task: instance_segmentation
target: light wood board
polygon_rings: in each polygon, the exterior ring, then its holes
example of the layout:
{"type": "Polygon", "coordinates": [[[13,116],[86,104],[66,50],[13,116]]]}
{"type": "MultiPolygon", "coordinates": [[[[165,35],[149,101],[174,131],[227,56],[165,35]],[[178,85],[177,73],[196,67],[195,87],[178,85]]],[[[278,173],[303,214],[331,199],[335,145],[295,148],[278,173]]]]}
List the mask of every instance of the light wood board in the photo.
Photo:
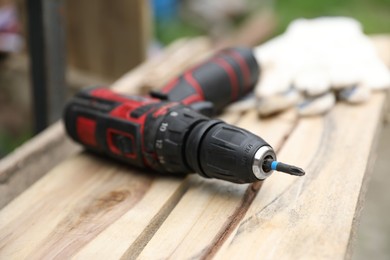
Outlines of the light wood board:
{"type": "Polygon", "coordinates": [[[216,259],[224,259],[228,256],[232,258],[239,257],[254,259],[341,259],[347,257],[350,252],[350,241],[356,215],[360,206],[360,192],[365,184],[365,173],[370,170],[376,154],[371,154],[372,149],[375,145],[381,119],[385,94],[374,95],[369,103],[356,107],[340,104],[326,116],[301,120],[295,130],[287,141],[279,155],[281,160],[303,165],[307,173],[305,177],[297,178],[287,175],[277,174],[264,183],[259,194],[251,205],[245,217],[218,253],[216,259]]]}
{"type": "MultiPolygon", "coordinates": [[[[234,32],[234,36],[227,36],[229,39],[222,39],[213,44],[210,39],[202,37],[187,39],[180,39],[174,42],[166,48],[158,55],[144,62],[131,71],[122,76],[119,80],[110,85],[117,92],[128,94],[145,94],[152,89],[156,89],[160,87],[189,67],[207,57],[214,51],[219,48],[234,45],[249,45],[254,44],[268,36],[274,26],[275,22],[274,16],[269,12],[265,12],[259,18],[259,14],[254,15],[234,32]],[[266,29],[257,30],[253,33],[252,28],[255,26],[266,29]]],[[[0,208],[1,208],[55,166],[76,152],[81,149],[69,140],[65,135],[62,123],[57,123],[44,131],[39,135],[17,149],[5,158],[0,161],[0,208]]],[[[88,86],[93,82],[99,81],[97,77],[87,79],[75,71],[71,71],[68,76],[79,84],[86,82],[88,86]]],[[[24,10],[24,6],[22,3],[19,7],[24,10]]]]}
{"type": "MultiPolygon", "coordinates": [[[[81,150],[80,146],[74,143],[66,136],[62,122],[57,122],[35,137],[15,150],[9,155],[0,161],[0,209],[55,166],[73,154],[81,150]]],[[[188,58],[192,55],[198,56],[195,60],[199,61],[200,57],[207,57],[203,54],[211,51],[211,44],[205,37],[190,39],[182,39],[173,43],[158,56],[145,62],[130,72],[126,74],[110,86],[117,92],[129,94],[134,94],[145,93],[148,89],[160,87],[167,82],[168,78],[158,74],[154,76],[152,72],[161,67],[165,67],[165,70],[169,70],[172,77],[176,75],[193,64],[192,60],[188,58]],[[183,55],[183,53],[188,53],[191,49],[190,55],[183,55]],[[189,60],[186,65],[185,60],[189,60]]]]}
{"type": "Polygon", "coordinates": [[[86,0],[68,0],[64,2],[64,11],[66,26],[68,53],[68,62],[74,67],[85,72],[102,76],[108,79],[115,79],[136,66],[145,60],[147,56],[147,49],[151,41],[152,35],[152,22],[149,1],[139,0],[126,1],[126,0],[107,1],[101,0],[90,1],[86,0]]]}
{"type": "Polygon", "coordinates": [[[249,122],[272,141],[278,143],[294,128],[294,132],[287,140],[280,153],[280,159],[305,166],[308,175],[302,179],[277,173],[264,182],[249,186],[202,179],[192,176],[183,179],[157,176],[139,172],[104,159],[83,153],[67,160],[50,172],[0,212],[0,255],[5,258],[22,259],[39,259],[43,257],[75,258],[82,259],[89,257],[131,258],[137,256],[143,259],[159,256],[163,258],[170,257],[177,259],[210,257],[216,255],[221,258],[237,256],[280,258],[289,256],[313,258],[343,258],[346,254],[361,187],[380,117],[384,94],[378,94],[367,105],[356,107],[339,104],[335,110],[325,117],[300,120],[295,129],[295,120],[288,114],[264,123],[254,120],[252,113],[241,117],[238,123],[244,126],[249,122]]]}
{"type": "MultiPolygon", "coordinates": [[[[164,258],[171,256],[175,258],[174,252],[184,252],[192,254],[185,257],[195,257],[201,255],[204,250],[215,243],[221,235],[226,232],[227,227],[233,226],[237,224],[256,194],[259,187],[258,185],[254,188],[249,185],[240,185],[214,180],[206,180],[198,176],[189,176],[185,181],[188,186],[187,191],[182,196],[160,228],[151,230],[146,229],[142,237],[128,248],[123,256],[125,257],[135,257],[142,251],[140,258],[145,259],[153,258],[159,251],[159,257],[164,258]],[[152,238],[150,242],[145,240],[145,237],[152,238]],[[198,239],[201,234],[202,240],[198,239]],[[207,232],[203,231],[207,228],[207,232]],[[197,244],[193,242],[197,240],[197,244]]],[[[295,114],[283,115],[280,117],[286,117],[286,120],[273,119],[266,122],[258,121],[256,113],[251,112],[241,117],[236,124],[243,127],[249,127],[258,132],[262,130],[266,136],[273,137],[270,141],[279,142],[287,135],[293,126],[295,114]],[[279,132],[274,135],[270,133],[279,126],[279,132]]],[[[92,253],[94,249],[104,245],[108,249],[107,252],[112,251],[108,248],[116,248],[116,243],[108,244],[109,234],[102,233],[98,242],[94,241],[87,254],[82,253],[83,258],[92,253]]],[[[121,229],[121,225],[114,225],[117,232],[121,229]]],[[[153,196],[159,196],[158,193],[153,196]]],[[[180,254],[176,258],[180,258],[180,254]]]]}
{"type": "Polygon", "coordinates": [[[66,259],[70,258],[79,259],[95,258],[99,259],[168,258],[179,259],[198,258],[258,258],[275,259],[294,258],[317,259],[341,259],[349,256],[354,227],[361,202],[366,173],[370,166],[372,151],[381,122],[382,111],[385,101],[385,93],[376,93],[368,103],[358,106],[339,104],[326,116],[297,120],[295,113],[290,111],[268,120],[259,120],[255,112],[233,113],[222,116],[226,120],[248,129],[266,138],[278,151],[278,159],[304,167],[308,175],[301,178],[276,173],[265,181],[249,185],[238,185],[215,180],[205,180],[195,175],[177,178],[152,174],[85,153],[76,154],[66,159],[0,211],[0,259],[66,259]]]}

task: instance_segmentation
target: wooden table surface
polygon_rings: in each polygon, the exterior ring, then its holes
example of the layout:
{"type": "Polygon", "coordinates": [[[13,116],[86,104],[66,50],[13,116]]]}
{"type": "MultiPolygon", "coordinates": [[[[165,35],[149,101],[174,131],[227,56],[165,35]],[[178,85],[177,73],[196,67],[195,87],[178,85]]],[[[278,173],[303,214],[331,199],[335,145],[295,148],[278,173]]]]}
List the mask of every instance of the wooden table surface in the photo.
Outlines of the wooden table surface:
{"type": "MultiPolygon", "coordinates": [[[[265,181],[247,185],[239,185],[217,180],[205,179],[195,175],[179,178],[151,174],[86,153],[64,136],[62,124],[58,123],[0,162],[0,196],[4,207],[0,212],[0,259],[131,259],[135,258],[146,259],[162,258],[185,259],[193,258],[240,259],[252,258],[261,259],[303,259],[342,259],[350,256],[353,235],[363,196],[367,177],[375,158],[375,145],[382,122],[386,93],[380,92],[373,95],[369,102],[355,106],[340,103],[327,115],[308,118],[298,118],[295,112],[291,110],[269,119],[260,119],[255,111],[225,114],[221,116],[225,121],[247,129],[261,136],[275,148],[281,161],[298,165],[306,170],[306,176],[298,178],[284,174],[276,173],[265,181]]],[[[208,39],[181,40],[169,48],[158,58],[147,62],[112,85],[116,91],[124,93],[142,92],[143,86],[157,86],[190,65],[204,58],[211,49],[208,39]]],[[[383,57],[390,59],[389,38],[377,36],[375,41],[383,57]]]]}

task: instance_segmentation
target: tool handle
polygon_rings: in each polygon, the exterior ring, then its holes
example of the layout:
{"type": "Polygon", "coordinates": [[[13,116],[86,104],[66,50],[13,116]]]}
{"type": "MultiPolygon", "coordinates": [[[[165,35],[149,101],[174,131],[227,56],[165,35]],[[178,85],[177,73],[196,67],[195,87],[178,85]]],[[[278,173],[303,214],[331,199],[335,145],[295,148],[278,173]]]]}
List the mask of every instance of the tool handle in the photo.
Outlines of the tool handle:
{"type": "Polygon", "coordinates": [[[192,108],[204,114],[210,115],[220,111],[230,103],[244,96],[251,91],[258,80],[260,72],[259,67],[251,49],[235,47],[224,50],[213,57],[183,73],[183,74],[169,82],[159,93],[154,92],[150,95],[157,97],[162,96],[169,101],[176,101],[186,105],[192,106],[192,108]]]}
{"type": "Polygon", "coordinates": [[[140,110],[143,108],[151,109],[158,104],[149,98],[141,97],[129,97],[115,93],[108,89],[102,88],[91,88],[82,90],[78,93],[68,102],[64,112],[64,121],[67,133],[76,141],[84,145],[88,150],[107,154],[112,157],[140,167],[144,167],[143,144],[143,128],[145,121],[145,111],[140,110]]]}

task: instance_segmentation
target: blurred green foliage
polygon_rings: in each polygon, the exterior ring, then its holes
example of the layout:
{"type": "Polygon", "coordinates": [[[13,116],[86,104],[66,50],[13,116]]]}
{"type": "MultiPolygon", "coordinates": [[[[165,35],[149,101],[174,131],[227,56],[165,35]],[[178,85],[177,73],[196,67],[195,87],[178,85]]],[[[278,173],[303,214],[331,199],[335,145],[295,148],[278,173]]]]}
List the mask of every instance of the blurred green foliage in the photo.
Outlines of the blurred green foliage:
{"type": "MultiPolygon", "coordinates": [[[[274,35],[282,33],[291,21],[298,18],[313,18],[321,16],[347,16],[352,17],[360,21],[363,25],[365,33],[390,33],[390,0],[266,0],[263,5],[257,0],[250,0],[254,6],[271,6],[275,12],[278,20],[278,25],[274,35]]],[[[181,19],[172,21],[155,23],[155,28],[156,38],[164,45],[168,44],[178,38],[183,37],[192,37],[202,35],[206,33],[197,27],[181,19]]],[[[28,130],[24,131],[20,136],[16,136],[5,130],[0,127],[0,158],[30,138],[31,135],[28,130]]],[[[240,16],[237,20],[233,21],[234,25],[239,25],[245,18],[240,16]]]]}
{"type": "Polygon", "coordinates": [[[160,22],[156,22],[154,26],[155,36],[158,41],[164,45],[167,45],[175,40],[179,38],[186,37],[194,37],[206,34],[201,30],[197,27],[185,21],[179,20],[172,20],[174,21],[160,22]]]}
{"type": "Polygon", "coordinates": [[[30,127],[26,127],[23,132],[18,135],[16,135],[7,130],[0,127],[0,158],[4,157],[5,156],[9,153],[32,137],[32,134],[30,130],[30,127]]]}
{"type": "MultiPolygon", "coordinates": [[[[390,32],[390,0],[270,0],[266,1],[262,4],[257,0],[249,0],[257,3],[251,5],[260,8],[270,6],[276,14],[278,25],[274,35],[281,34],[292,20],[299,18],[313,18],[321,16],[346,16],[355,18],[363,24],[365,33],[369,34],[390,32]]],[[[178,38],[183,37],[192,37],[206,34],[206,32],[187,22],[181,19],[168,23],[155,23],[156,38],[164,45],[168,44],[178,38]]],[[[239,25],[244,19],[240,16],[237,20],[233,21],[234,25],[239,25]]]]}
{"type": "Polygon", "coordinates": [[[346,16],[355,18],[363,24],[365,34],[390,32],[390,0],[319,0],[276,0],[274,3],[274,7],[279,23],[276,32],[277,34],[283,32],[288,24],[293,20],[300,17],[311,18],[322,16],[346,16]]]}

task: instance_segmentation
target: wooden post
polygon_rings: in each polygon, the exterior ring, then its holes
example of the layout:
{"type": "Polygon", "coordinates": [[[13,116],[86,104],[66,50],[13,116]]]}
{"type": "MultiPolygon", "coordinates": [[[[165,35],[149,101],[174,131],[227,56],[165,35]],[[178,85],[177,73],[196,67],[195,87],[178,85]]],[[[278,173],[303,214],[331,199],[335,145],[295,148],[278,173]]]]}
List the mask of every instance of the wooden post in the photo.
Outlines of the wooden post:
{"type": "Polygon", "coordinates": [[[66,0],[66,19],[67,25],[69,61],[70,65],[82,70],[110,79],[114,79],[119,77],[140,63],[146,58],[147,48],[150,37],[150,26],[149,1],[139,0],[134,0],[130,1],[124,0],[107,1],[101,0],[90,1],[84,0],[66,0]]]}
{"type": "Polygon", "coordinates": [[[60,118],[65,100],[66,89],[65,88],[65,66],[64,37],[62,16],[60,13],[62,9],[63,0],[40,0],[38,1],[26,1],[28,16],[28,37],[31,66],[34,112],[35,121],[34,130],[37,133],[45,129],[49,124],[54,122],[60,118]]]}

